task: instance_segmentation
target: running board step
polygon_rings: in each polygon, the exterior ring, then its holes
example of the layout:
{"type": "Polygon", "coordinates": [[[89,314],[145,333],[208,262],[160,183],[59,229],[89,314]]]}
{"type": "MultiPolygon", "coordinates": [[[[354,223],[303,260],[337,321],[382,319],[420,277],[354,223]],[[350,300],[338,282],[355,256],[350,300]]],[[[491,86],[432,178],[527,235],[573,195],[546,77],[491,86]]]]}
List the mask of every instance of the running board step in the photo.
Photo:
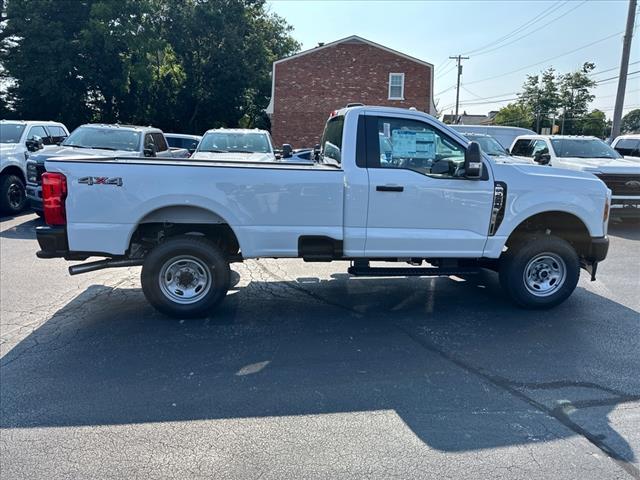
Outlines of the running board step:
{"type": "Polygon", "coordinates": [[[428,276],[438,276],[461,275],[477,274],[479,269],[474,267],[464,268],[439,268],[433,267],[429,268],[403,267],[359,267],[353,266],[348,268],[348,273],[355,276],[382,277],[428,276]]]}

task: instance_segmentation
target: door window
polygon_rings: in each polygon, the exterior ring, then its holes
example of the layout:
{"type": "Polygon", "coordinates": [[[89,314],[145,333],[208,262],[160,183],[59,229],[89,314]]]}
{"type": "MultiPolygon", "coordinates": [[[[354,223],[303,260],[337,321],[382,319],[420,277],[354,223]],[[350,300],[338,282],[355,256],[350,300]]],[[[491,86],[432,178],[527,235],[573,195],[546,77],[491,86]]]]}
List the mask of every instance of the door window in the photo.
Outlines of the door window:
{"type": "Polygon", "coordinates": [[[36,136],[38,136],[42,138],[44,144],[47,139],[48,135],[44,127],[40,126],[33,126],[30,130],[28,135],[26,139],[31,140],[36,136]]]}
{"type": "Polygon", "coordinates": [[[543,154],[549,153],[549,151],[547,143],[543,140],[536,140],[533,147],[533,156],[535,157],[540,155],[543,154]]]}
{"type": "Polygon", "coordinates": [[[165,139],[163,134],[159,133],[154,133],[150,135],[152,135],[156,149],[157,152],[163,152],[169,149],[168,148],[168,147],[165,139]]]}
{"type": "Polygon", "coordinates": [[[512,154],[517,156],[532,157],[533,153],[534,141],[529,139],[518,139],[515,143],[511,151],[512,154]]]}
{"type": "Polygon", "coordinates": [[[437,178],[447,178],[460,177],[463,169],[465,153],[465,148],[434,127],[420,121],[400,118],[384,117],[367,117],[367,155],[369,162],[369,168],[381,168],[404,169],[412,170],[422,174],[437,178]]]}
{"type": "Polygon", "coordinates": [[[52,143],[57,144],[61,143],[67,137],[67,133],[61,127],[57,126],[48,126],[47,129],[49,132],[51,140],[52,143]]]}
{"type": "Polygon", "coordinates": [[[630,138],[626,139],[622,138],[615,145],[615,150],[622,155],[631,156],[640,156],[640,139],[632,139],[630,138]]]}
{"type": "Polygon", "coordinates": [[[343,115],[332,118],[327,122],[321,142],[321,150],[320,155],[322,162],[341,166],[341,152],[343,135],[344,119],[343,115]]]}

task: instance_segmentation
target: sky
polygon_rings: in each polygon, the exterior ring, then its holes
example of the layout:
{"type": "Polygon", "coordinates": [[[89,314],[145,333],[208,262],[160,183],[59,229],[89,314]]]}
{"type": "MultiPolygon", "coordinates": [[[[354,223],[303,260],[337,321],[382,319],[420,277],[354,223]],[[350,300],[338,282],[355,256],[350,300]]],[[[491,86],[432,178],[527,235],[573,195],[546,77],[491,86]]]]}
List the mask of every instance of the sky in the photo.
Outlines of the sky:
{"type": "MultiPolygon", "coordinates": [[[[592,91],[596,96],[590,107],[604,111],[608,118],[612,117],[618,80],[609,78],[618,76],[628,8],[628,0],[506,0],[502,1],[350,0],[269,0],[268,4],[271,11],[285,18],[293,27],[292,36],[301,43],[304,50],[345,37],[357,35],[435,65],[434,96],[440,111],[452,114],[455,102],[456,69],[449,56],[461,54],[471,58],[463,61],[460,97],[460,112],[484,114],[502,107],[514,99],[528,73],[534,75],[551,66],[561,73],[578,70],[587,60],[596,64],[592,78],[603,81],[592,91]]],[[[628,76],[624,112],[640,107],[640,73],[628,76]]],[[[640,15],[636,11],[634,36],[631,49],[629,73],[640,71],[640,15]]]]}

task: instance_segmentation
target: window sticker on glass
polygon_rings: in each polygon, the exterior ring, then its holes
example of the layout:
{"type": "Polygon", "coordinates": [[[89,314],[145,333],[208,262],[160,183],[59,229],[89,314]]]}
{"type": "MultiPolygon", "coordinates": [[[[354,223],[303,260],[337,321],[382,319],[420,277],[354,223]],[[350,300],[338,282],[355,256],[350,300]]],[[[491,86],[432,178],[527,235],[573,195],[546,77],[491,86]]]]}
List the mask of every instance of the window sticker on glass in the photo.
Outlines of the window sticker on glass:
{"type": "Polygon", "coordinates": [[[416,151],[415,158],[435,159],[435,140],[436,140],[434,132],[416,132],[416,151]]]}
{"type": "Polygon", "coordinates": [[[416,132],[407,130],[393,130],[391,135],[392,143],[392,156],[395,158],[407,158],[416,156],[416,132]]]}

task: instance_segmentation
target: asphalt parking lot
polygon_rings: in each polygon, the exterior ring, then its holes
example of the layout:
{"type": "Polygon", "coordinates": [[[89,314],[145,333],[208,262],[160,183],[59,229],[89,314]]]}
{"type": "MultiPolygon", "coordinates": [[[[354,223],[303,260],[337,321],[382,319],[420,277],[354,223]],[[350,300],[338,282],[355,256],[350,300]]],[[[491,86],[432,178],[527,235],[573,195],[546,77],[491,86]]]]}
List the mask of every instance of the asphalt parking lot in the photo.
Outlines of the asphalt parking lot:
{"type": "Polygon", "coordinates": [[[139,287],[139,269],[113,269],[70,278],[64,261],[35,259],[37,217],[30,214],[3,220],[0,230],[0,343],[1,478],[101,478],[405,478],[581,478],[585,479],[640,478],[640,226],[612,224],[610,253],[593,284],[583,272],[578,289],[569,300],[552,311],[534,312],[515,309],[501,294],[494,275],[429,279],[357,279],[346,276],[346,264],[306,264],[301,261],[250,261],[233,267],[235,286],[216,315],[204,320],[178,321],[162,317],[147,304],[139,287]]]}

